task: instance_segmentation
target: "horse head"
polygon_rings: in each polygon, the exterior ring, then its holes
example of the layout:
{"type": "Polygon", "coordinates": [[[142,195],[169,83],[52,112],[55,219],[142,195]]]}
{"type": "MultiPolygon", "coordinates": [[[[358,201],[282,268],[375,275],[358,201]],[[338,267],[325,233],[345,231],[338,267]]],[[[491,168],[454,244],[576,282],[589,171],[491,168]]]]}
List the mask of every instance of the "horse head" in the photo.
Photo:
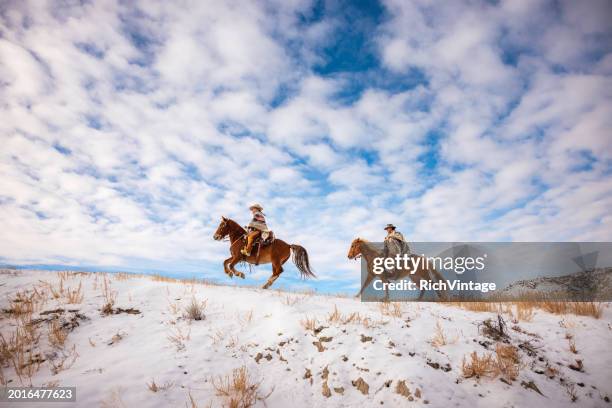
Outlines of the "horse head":
{"type": "Polygon", "coordinates": [[[228,220],[226,217],[222,216],[221,221],[214,234],[213,233],[213,238],[218,241],[221,240],[226,237],[229,233],[228,220]]]}
{"type": "Polygon", "coordinates": [[[357,259],[361,254],[361,246],[360,244],[366,241],[363,239],[358,237],[353,240],[349,249],[348,256],[349,259],[357,259]]]}

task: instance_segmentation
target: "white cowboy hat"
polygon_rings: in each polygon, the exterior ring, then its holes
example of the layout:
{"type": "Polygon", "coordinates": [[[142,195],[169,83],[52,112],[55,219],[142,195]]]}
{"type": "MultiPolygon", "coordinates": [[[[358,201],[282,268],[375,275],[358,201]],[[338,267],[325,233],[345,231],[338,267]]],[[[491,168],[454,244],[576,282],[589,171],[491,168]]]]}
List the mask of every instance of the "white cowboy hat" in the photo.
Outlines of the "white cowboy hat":
{"type": "Polygon", "coordinates": [[[263,208],[260,204],[256,203],[255,203],[253,204],[248,208],[251,209],[255,208],[262,212],[263,208]]]}

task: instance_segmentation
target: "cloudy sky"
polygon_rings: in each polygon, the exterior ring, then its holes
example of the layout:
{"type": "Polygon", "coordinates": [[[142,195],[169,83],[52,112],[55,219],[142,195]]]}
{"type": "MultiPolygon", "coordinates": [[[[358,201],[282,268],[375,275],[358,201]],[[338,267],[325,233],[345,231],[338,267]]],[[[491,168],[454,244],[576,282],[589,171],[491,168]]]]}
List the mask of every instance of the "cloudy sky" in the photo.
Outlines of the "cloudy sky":
{"type": "MultiPolygon", "coordinates": [[[[263,203],[271,228],[283,239],[306,246],[320,279],[313,287],[334,291],[357,287],[359,264],[345,259],[350,242],[356,235],[380,241],[385,223],[392,222],[412,241],[611,241],[612,235],[612,6],[609,1],[470,1],[386,0],[379,2],[308,1],[304,0],[184,2],[42,1],[0,1],[0,262],[16,264],[54,264],[165,271],[222,279],[221,261],[226,257],[227,244],[211,240],[221,214],[247,224],[249,202],[263,203]]],[[[289,267],[280,283],[297,284],[295,270],[289,267]]],[[[251,278],[261,280],[270,270],[260,266],[251,278]]]]}

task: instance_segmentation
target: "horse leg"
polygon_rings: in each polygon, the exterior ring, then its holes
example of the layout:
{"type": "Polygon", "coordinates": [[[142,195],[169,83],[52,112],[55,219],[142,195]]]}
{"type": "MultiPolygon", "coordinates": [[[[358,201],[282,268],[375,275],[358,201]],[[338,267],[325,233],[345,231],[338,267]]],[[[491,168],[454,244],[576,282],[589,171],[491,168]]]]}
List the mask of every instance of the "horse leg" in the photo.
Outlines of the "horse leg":
{"type": "Polygon", "coordinates": [[[237,263],[240,262],[241,257],[233,257],[231,260],[231,261],[228,266],[230,271],[231,271],[232,275],[229,276],[235,275],[240,278],[244,279],[245,277],[244,273],[238,271],[234,268],[237,263]]]}
{"type": "Polygon", "coordinates": [[[268,289],[275,281],[280,275],[283,271],[283,269],[281,265],[277,263],[273,263],[272,268],[273,266],[273,271],[272,275],[265,284],[264,284],[262,288],[264,289],[268,289]]]}
{"type": "Polygon", "coordinates": [[[369,272],[364,283],[359,292],[355,297],[360,297],[364,291],[370,284],[374,278],[374,275],[370,273],[369,272]]]}
{"type": "Polygon", "coordinates": [[[231,257],[227,259],[223,262],[224,272],[230,277],[234,276],[233,275],[232,273],[228,268],[228,266],[229,262],[234,258],[232,257],[231,257]]]}
{"type": "MultiPolygon", "coordinates": [[[[385,296],[384,300],[385,302],[389,302],[389,292],[388,285],[385,285],[385,296]]],[[[381,279],[383,282],[384,283],[388,283],[388,280],[385,278],[381,278],[381,279]]]]}

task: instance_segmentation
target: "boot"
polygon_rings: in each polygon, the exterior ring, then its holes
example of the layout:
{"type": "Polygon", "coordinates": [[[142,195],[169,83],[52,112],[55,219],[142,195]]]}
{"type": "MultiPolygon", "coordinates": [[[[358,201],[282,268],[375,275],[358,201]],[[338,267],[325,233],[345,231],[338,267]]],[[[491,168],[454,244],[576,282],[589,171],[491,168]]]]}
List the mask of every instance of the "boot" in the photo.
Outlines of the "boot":
{"type": "Polygon", "coordinates": [[[241,250],[241,253],[246,256],[250,256],[254,242],[255,238],[259,235],[260,231],[253,231],[247,235],[247,243],[246,247],[241,250]]]}

